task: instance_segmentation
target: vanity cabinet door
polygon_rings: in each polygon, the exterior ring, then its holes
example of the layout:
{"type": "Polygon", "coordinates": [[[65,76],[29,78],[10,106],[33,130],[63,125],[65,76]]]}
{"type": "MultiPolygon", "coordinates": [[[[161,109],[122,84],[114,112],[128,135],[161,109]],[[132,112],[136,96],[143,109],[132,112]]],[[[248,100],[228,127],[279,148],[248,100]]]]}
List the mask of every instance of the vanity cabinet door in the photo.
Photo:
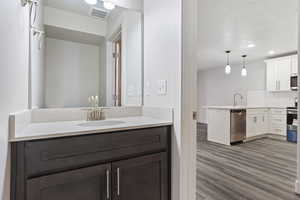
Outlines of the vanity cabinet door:
{"type": "Polygon", "coordinates": [[[168,186],[169,182],[168,178],[167,153],[160,153],[152,155],[118,162],[112,163],[112,168],[113,194],[114,200],[169,200],[168,186]]]}
{"type": "Polygon", "coordinates": [[[110,187],[111,181],[110,175],[111,167],[110,163],[106,165],[102,165],[71,171],[50,175],[37,178],[31,179],[27,181],[27,196],[26,200],[107,200],[111,199],[111,192],[110,187]]]}

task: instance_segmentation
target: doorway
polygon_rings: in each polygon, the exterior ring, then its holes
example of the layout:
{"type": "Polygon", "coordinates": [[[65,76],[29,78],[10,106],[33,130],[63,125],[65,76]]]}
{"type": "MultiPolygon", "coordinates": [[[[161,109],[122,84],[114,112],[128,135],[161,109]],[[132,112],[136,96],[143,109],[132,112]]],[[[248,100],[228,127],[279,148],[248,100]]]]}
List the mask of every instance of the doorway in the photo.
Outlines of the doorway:
{"type": "Polygon", "coordinates": [[[209,0],[199,2],[198,12],[199,27],[198,31],[199,45],[197,52],[201,52],[198,58],[198,96],[197,100],[199,113],[198,125],[197,172],[197,199],[221,199],[225,200],[240,199],[300,199],[295,193],[295,184],[297,169],[297,101],[298,92],[294,90],[298,84],[292,84],[293,77],[298,76],[298,35],[297,31],[298,11],[298,0],[284,1],[244,1],[232,0],[229,5],[227,1],[209,0]],[[208,18],[214,22],[206,23],[208,18]],[[240,138],[232,137],[241,134],[240,138]],[[282,12],[282,16],[277,15],[282,12]],[[230,118],[237,115],[238,117],[230,118]]]}

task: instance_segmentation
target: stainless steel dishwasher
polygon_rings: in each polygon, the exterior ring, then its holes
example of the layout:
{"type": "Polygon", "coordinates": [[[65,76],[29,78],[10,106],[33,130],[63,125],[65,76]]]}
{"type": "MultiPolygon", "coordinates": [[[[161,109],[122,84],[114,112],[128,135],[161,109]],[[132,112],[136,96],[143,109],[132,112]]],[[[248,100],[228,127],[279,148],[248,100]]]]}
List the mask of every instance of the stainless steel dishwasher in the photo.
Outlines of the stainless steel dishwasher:
{"type": "Polygon", "coordinates": [[[244,109],[240,109],[242,110],[231,110],[230,119],[230,142],[233,143],[242,142],[245,138],[246,140],[246,110],[244,109]]]}

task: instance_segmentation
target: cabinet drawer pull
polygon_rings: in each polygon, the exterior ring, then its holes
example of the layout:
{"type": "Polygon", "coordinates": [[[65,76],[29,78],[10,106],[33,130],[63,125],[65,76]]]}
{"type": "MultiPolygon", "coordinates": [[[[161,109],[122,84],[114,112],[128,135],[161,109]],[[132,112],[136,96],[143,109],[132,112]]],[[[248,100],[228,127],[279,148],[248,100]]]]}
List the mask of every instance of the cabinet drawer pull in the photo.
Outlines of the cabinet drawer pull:
{"type": "Polygon", "coordinates": [[[107,199],[109,200],[110,198],[110,171],[108,170],[106,171],[107,185],[107,199]]]}
{"type": "Polygon", "coordinates": [[[120,168],[117,168],[117,195],[120,196],[120,168]]]}

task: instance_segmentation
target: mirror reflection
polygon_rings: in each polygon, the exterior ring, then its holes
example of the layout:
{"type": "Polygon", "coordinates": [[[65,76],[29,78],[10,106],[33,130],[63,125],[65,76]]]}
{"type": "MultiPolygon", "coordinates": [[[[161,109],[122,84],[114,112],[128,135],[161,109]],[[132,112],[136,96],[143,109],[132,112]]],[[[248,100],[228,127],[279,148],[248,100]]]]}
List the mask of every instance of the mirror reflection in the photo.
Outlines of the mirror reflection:
{"type": "Polygon", "coordinates": [[[88,107],[96,103],[100,106],[129,106],[142,104],[142,17],[141,12],[120,7],[117,5],[106,5],[99,0],[95,5],[88,4],[85,0],[44,0],[30,10],[33,17],[31,23],[32,28],[31,39],[31,77],[30,100],[32,108],[88,107]]]}

